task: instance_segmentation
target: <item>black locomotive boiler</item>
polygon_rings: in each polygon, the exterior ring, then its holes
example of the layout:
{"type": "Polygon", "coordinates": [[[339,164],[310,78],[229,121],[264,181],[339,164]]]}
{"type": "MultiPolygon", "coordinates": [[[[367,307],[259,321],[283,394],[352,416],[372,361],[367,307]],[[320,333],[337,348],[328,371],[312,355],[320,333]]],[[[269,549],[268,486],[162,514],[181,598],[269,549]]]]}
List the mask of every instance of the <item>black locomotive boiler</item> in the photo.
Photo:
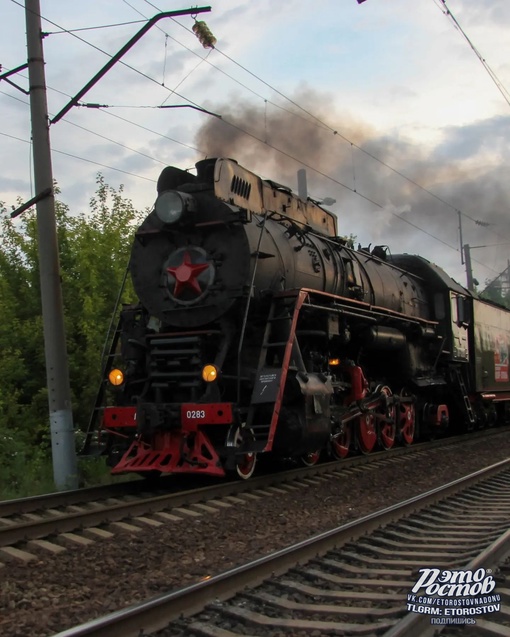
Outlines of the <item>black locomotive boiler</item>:
{"type": "Polygon", "coordinates": [[[378,447],[386,449],[449,429],[467,430],[505,420],[510,397],[508,346],[510,339],[510,311],[479,299],[422,256],[390,255],[385,248],[352,250],[338,234],[336,217],[311,200],[298,197],[282,185],[260,178],[228,158],[199,161],[196,176],[174,167],[165,168],[159,178],[155,207],[136,232],[129,269],[138,302],[122,308],[87,441],[89,447],[94,430],[114,472],[199,473],[222,476],[232,472],[245,479],[252,475],[259,453],[314,464],[322,453],[341,459],[353,450],[368,453],[378,447]]]}

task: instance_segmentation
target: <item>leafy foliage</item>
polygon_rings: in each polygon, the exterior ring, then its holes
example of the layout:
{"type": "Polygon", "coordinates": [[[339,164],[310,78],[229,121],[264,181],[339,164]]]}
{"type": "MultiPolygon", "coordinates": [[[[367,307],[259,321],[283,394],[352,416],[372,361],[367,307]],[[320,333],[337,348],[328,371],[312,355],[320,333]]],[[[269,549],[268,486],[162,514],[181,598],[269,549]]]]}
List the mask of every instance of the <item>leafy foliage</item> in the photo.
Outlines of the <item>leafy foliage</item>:
{"type": "MultiPolygon", "coordinates": [[[[0,364],[2,382],[0,386],[0,486],[10,485],[14,490],[22,478],[38,480],[49,455],[50,447],[44,347],[41,310],[36,216],[34,212],[24,214],[21,220],[12,221],[6,214],[6,209],[0,204],[3,213],[0,230],[0,364]]],[[[99,381],[102,349],[127,264],[134,230],[142,215],[135,210],[130,200],[124,197],[122,185],[117,191],[105,183],[103,176],[98,174],[96,195],[90,199],[90,212],[73,215],[64,203],[56,201],[56,210],[66,333],[75,428],[83,428],[87,423],[99,381]]],[[[132,300],[133,296],[128,284],[125,293],[126,300],[132,300]]]]}
{"type": "Polygon", "coordinates": [[[488,300],[493,301],[509,309],[510,309],[510,293],[507,288],[502,282],[497,280],[489,283],[486,287],[481,294],[481,298],[488,300]]]}

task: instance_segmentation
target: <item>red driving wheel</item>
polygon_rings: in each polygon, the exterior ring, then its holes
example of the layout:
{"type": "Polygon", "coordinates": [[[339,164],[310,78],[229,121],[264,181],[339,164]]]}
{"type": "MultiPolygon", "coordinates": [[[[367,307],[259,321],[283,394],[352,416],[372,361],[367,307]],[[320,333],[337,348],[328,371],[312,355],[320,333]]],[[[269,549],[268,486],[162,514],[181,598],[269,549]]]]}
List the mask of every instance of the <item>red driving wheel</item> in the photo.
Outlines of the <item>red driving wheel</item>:
{"type": "Polygon", "coordinates": [[[352,436],[352,429],[350,424],[343,424],[339,433],[333,437],[331,444],[332,455],[337,459],[342,459],[346,457],[349,453],[352,436]]]}
{"type": "Polygon", "coordinates": [[[373,449],[377,441],[377,433],[375,421],[375,416],[373,412],[367,412],[360,416],[357,423],[357,440],[360,451],[365,454],[370,453],[373,449]]]}
{"type": "MultiPolygon", "coordinates": [[[[412,402],[400,403],[399,426],[400,434],[405,445],[407,446],[413,444],[415,433],[416,417],[415,404],[412,402]]],[[[403,389],[401,393],[401,397],[408,397],[410,393],[403,389]]]]}
{"type": "Polygon", "coordinates": [[[316,451],[309,452],[301,456],[301,462],[306,466],[311,466],[315,465],[318,461],[320,457],[320,450],[314,450],[316,451]]]}
{"type": "MultiPolygon", "coordinates": [[[[380,420],[379,429],[381,446],[386,450],[392,448],[395,442],[397,426],[396,425],[396,409],[394,405],[386,404],[378,410],[378,413],[385,418],[380,420]]],[[[383,386],[377,389],[389,398],[392,396],[392,390],[387,386],[383,386]]]]}

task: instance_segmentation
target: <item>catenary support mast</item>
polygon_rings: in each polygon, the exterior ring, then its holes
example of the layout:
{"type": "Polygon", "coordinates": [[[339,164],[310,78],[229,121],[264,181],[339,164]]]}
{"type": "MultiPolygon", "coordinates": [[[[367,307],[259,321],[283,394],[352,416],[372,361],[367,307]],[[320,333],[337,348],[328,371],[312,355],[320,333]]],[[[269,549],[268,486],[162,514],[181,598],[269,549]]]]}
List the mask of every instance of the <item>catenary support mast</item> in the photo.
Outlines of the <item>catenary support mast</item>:
{"type": "MultiPolygon", "coordinates": [[[[25,0],[30,100],[32,129],[34,176],[36,195],[32,201],[37,203],[38,240],[45,350],[51,431],[54,477],[57,489],[75,488],[78,480],[70,392],[69,374],[66,349],[55,212],[49,131],[50,121],[48,117],[40,9],[40,0],[25,0]]],[[[197,7],[158,14],[149,20],[58,114],[51,122],[55,123],[64,116],[151,27],[163,18],[208,12],[211,7],[197,7]]],[[[205,23],[196,21],[193,30],[205,48],[213,48],[216,40],[205,23]]]]}
{"type": "Polygon", "coordinates": [[[54,479],[57,489],[76,488],[78,479],[75,449],[70,387],[63,314],[59,258],[56,227],[49,128],[39,0],[26,0],[25,5],[31,118],[35,193],[50,192],[37,203],[37,218],[39,258],[44,338],[54,479]]]}

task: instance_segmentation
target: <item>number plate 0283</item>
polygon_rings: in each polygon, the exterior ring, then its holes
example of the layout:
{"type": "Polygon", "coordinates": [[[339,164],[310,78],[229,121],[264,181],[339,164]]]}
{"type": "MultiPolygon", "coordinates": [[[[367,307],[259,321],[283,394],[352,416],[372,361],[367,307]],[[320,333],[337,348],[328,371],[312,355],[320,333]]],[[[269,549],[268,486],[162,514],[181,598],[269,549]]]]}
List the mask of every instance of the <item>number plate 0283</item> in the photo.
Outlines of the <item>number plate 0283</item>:
{"type": "Polygon", "coordinates": [[[220,424],[230,424],[233,420],[231,403],[210,403],[206,404],[194,403],[186,403],[181,405],[181,421],[183,425],[220,424]]]}

